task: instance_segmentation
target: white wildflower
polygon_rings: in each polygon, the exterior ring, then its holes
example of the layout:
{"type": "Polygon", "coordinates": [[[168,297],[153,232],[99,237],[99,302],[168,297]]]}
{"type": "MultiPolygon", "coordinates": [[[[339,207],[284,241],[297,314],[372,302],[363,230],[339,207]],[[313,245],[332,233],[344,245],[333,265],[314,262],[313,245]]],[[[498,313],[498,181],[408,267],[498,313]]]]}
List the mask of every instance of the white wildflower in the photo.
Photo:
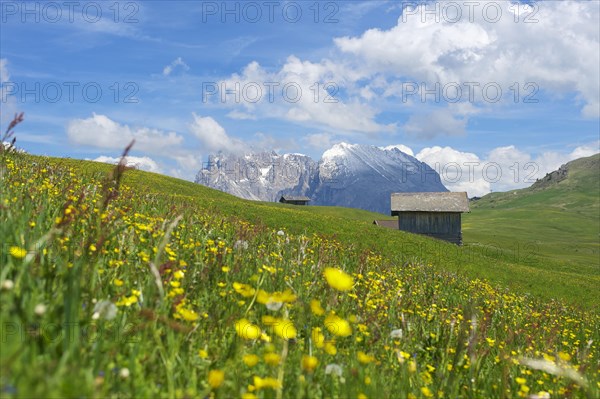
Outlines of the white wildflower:
{"type": "Polygon", "coordinates": [[[238,240],[234,243],[233,247],[234,249],[239,250],[247,250],[248,248],[248,242],[244,240],[238,240]]]}
{"type": "Polygon", "coordinates": [[[277,302],[270,300],[270,301],[266,303],[267,310],[276,311],[280,310],[283,304],[282,302],[277,302]]]}
{"type": "Polygon", "coordinates": [[[393,339],[401,339],[403,335],[403,330],[401,329],[395,329],[391,331],[390,336],[393,339]]]}
{"type": "Polygon", "coordinates": [[[325,369],[325,374],[331,374],[340,377],[342,376],[342,368],[340,365],[332,363],[333,364],[328,364],[325,369]]]}
{"type": "Polygon", "coordinates": [[[115,318],[117,314],[117,306],[110,301],[106,300],[103,300],[95,304],[93,311],[92,319],[96,320],[102,318],[107,320],[111,320],[115,318]]]}
{"type": "Polygon", "coordinates": [[[1,289],[7,291],[9,291],[13,289],[14,287],[14,282],[11,280],[4,280],[1,285],[1,289]]]}
{"type": "Polygon", "coordinates": [[[47,308],[46,305],[42,304],[37,304],[34,309],[34,313],[38,316],[43,316],[46,312],[47,308]]]}
{"type": "Polygon", "coordinates": [[[130,372],[128,368],[121,368],[119,371],[119,376],[124,379],[126,379],[130,376],[130,372]]]}

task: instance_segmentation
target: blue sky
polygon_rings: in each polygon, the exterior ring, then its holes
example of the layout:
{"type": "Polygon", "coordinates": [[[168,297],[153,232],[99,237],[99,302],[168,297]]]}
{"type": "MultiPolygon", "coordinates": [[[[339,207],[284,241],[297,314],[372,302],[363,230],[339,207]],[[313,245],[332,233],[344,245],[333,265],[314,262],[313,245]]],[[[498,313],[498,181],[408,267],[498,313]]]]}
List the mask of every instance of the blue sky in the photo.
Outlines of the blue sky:
{"type": "Polygon", "coordinates": [[[600,61],[599,2],[555,2],[519,3],[484,1],[477,2],[413,3],[393,1],[202,2],[198,1],[16,2],[0,1],[0,74],[2,85],[2,127],[15,111],[25,111],[26,122],[17,128],[18,145],[31,153],[112,161],[132,137],[138,139],[132,158],[143,168],[191,180],[209,154],[219,150],[242,151],[262,149],[305,153],[318,159],[324,151],[340,141],[381,146],[397,145],[441,170],[450,163],[479,162],[482,171],[490,161],[501,166],[504,177],[496,182],[475,170],[476,176],[449,177],[447,186],[477,194],[529,185],[513,169],[530,172],[528,163],[536,163],[536,178],[569,160],[598,152],[600,104],[600,61]],[[221,87],[236,92],[240,95],[220,93],[221,87]]]}

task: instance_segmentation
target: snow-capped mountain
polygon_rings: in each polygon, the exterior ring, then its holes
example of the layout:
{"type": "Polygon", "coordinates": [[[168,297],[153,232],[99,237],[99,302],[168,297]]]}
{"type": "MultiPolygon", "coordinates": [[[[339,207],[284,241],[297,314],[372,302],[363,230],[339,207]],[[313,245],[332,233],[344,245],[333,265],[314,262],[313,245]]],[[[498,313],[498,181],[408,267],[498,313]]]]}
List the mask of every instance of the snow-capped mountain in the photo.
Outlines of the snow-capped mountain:
{"type": "Polygon", "coordinates": [[[283,195],[303,195],[311,198],[311,205],[332,205],[358,208],[388,214],[390,210],[390,193],[395,192],[423,192],[448,191],[441,182],[440,177],[432,168],[400,150],[398,146],[382,148],[374,146],[340,143],[325,152],[319,162],[301,154],[290,154],[280,155],[264,152],[238,156],[221,154],[209,157],[209,162],[197,175],[195,182],[248,199],[270,201],[276,201],[283,195]]]}
{"type": "Polygon", "coordinates": [[[305,195],[313,184],[312,180],[318,175],[318,164],[308,156],[300,154],[289,154],[279,155],[274,152],[260,152],[240,156],[229,154],[221,154],[210,156],[207,165],[197,174],[195,182],[247,199],[267,201],[277,201],[282,194],[295,195],[305,195]]]}

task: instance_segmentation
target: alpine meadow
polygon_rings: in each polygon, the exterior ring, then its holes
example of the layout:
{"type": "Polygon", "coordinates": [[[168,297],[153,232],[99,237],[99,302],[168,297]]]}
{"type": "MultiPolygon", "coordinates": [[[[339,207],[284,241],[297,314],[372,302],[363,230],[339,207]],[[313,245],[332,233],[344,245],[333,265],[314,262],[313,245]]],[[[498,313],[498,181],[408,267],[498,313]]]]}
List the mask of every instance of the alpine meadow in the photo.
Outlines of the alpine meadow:
{"type": "MultiPolygon", "coordinates": [[[[538,268],[541,258],[534,252],[524,258],[488,250],[484,244],[459,247],[399,231],[378,228],[369,222],[378,215],[346,208],[305,207],[247,201],[188,182],[127,168],[123,162],[114,168],[104,164],[7,152],[1,152],[1,286],[2,355],[1,355],[3,397],[595,397],[600,393],[600,318],[594,292],[599,280],[597,268],[579,268],[579,272],[563,265],[560,258],[546,253],[548,268],[538,268]]],[[[489,224],[494,210],[487,211],[483,201],[501,202],[500,198],[482,199],[482,206],[475,208],[467,223],[489,224]]],[[[501,236],[502,222],[495,228],[501,236]]]]}
{"type": "Polygon", "coordinates": [[[0,0],[0,399],[600,399],[600,0],[311,0],[76,0],[72,1],[0,0]]]}

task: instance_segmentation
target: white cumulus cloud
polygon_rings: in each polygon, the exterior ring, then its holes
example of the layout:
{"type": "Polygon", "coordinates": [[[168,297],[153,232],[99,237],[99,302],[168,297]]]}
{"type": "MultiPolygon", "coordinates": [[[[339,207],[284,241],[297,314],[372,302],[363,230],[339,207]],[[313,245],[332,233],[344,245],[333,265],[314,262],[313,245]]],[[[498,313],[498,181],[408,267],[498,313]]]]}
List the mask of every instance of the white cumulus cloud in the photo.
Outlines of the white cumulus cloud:
{"type": "Polygon", "coordinates": [[[89,146],[97,148],[112,149],[124,149],[134,138],[136,141],[134,149],[153,154],[164,154],[165,150],[177,148],[183,143],[183,137],[173,132],[165,132],[160,130],[143,127],[131,127],[114,121],[107,116],[94,113],[92,117],[84,119],[76,119],[70,121],[67,127],[67,134],[69,139],[73,144],[89,146]]]}
{"type": "MultiPolygon", "coordinates": [[[[558,94],[576,93],[583,102],[582,113],[590,117],[600,117],[600,75],[597,70],[600,63],[600,32],[597,28],[600,12],[599,2],[561,1],[535,2],[535,7],[491,1],[475,2],[452,2],[452,10],[446,2],[424,3],[412,8],[405,8],[396,25],[389,29],[370,29],[355,37],[345,36],[334,40],[339,51],[354,57],[353,65],[364,76],[382,75],[392,79],[402,77],[409,81],[427,82],[430,90],[437,81],[442,84],[471,82],[481,85],[473,91],[479,101],[485,100],[480,87],[489,83],[497,83],[510,100],[513,96],[510,88],[516,82],[522,85],[532,81],[539,89],[558,94]],[[500,18],[496,20],[494,13],[500,8],[500,18]]],[[[531,92],[521,87],[520,97],[531,92]]],[[[464,92],[462,98],[469,96],[464,92]]]]}
{"type": "Polygon", "coordinates": [[[289,56],[284,64],[278,71],[269,72],[256,62],[249,63],[240,74],[234,74],[215,85],[209,97],[223,105],[243,109],[230,116],[250,115],[273,118],[274,117],[303,124],[318,125],[347,132],[357,132],[371,134],[379,132],[391,132],[397,128],[392,124],[383,125],[376,121],[377,110],[358,97],[343,99],[339,94],[340,90],[360,78],[342,64],[326,60],[319,62],[304,61],[294,56],[289,56]]]}
{"type": "Polygon", "coordinates": [[[424,148],[416,155],[417,159],[426,163],[438,172],[445,186],[452,191],[466,191],[470,197],[485,195],[492,191],[507,191],[520,188],[528,187],[538,179],[543,177],[548,173],[557,169],[562,165],[577,158],[594,155],[599,152],[600,142],[594,142],[576,148],[570,152],[546,151],[534,156],[513,145],[494,148],[483,157],[469,152],[463,152],[450,147],[443,147],[437,146],[424,148]]]}
{"type": "Polygon", "coordinates": [[[190,67],[183,61],[182,57],[179,57],[173,61],[168,65],[164,67],[163,72],[163,76],[168,76],[173,72],[175,68],[180,67],[184,70],[186,71],[190,70],[190,67]]]}
{"type": "MultiPolygon", "coordinates": [[[[151,158],[145,156],[141,157],[131,156],[126,156],[126,165],[129,167],[134,167],[141,170],[158,173],[163,173],[163,169],[158,165],[158,163],[151,158]]],[[[107,156],[100,156],[92,160],[93,161],[112,164],[117,164],[121,160],[118,158],[107,156]]]]}
{"type": "Polygon", "coordinates": [[[193,113],[193,121],[189,126],[189,130],[195,137],[199,139],[202,144],[204,150],[208,152],[222,151],[233,152],[233,153],[243,151],[246,147],[243,142],[228,135],[225,130],[216,120],[209,116],[203,117],[193,113]]]}

